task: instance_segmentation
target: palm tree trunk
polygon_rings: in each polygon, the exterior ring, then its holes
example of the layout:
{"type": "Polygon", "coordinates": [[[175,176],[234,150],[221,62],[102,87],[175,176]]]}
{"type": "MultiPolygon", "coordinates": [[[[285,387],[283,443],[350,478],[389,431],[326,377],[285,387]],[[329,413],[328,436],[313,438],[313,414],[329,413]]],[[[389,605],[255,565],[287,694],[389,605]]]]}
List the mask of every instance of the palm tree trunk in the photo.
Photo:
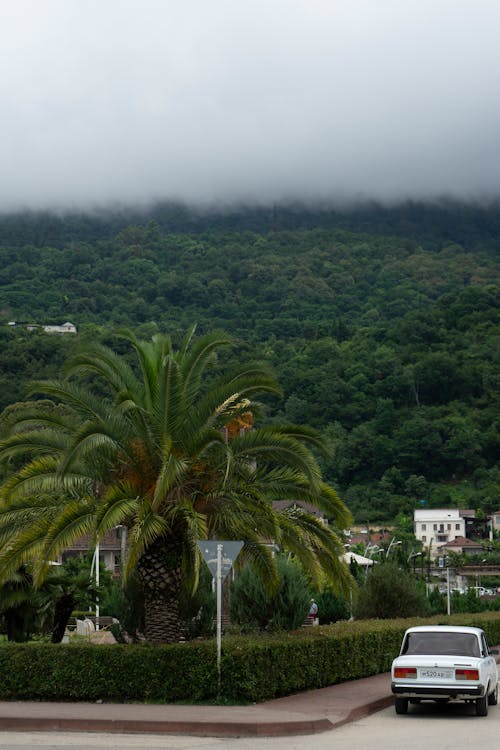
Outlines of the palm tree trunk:
{"type": "Polygon", "coordinates": [[[138,570],[144,596],[145,624],[145,636],[147,641],[158,643],[171,643],[178,642],[182,635],[179,617],[179,599],[181,584],[181,548],[177,541],[172,539],[163,538],[158,540],[144,552],[139,561],[138,570]]]}
{"type": "Polygon", "coordinates": [[[54,624],[51,637],[51,643],[58,643],[62,642],[68,622],[75,605],[75,599],[72,593],[65,593],[56,601],[54,615],[54,624]]]}

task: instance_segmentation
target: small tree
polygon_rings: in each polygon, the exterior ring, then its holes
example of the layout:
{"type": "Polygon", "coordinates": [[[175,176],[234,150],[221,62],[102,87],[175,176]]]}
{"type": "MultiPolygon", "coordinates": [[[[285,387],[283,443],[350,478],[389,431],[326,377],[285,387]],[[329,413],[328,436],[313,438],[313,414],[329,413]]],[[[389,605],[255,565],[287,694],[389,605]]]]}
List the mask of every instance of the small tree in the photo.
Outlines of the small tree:
{"type": "Polygon", "coordinates": [[[335,622],[339,620],[348,620],[351,614],[349,602],[343,596],[335,594],[332,590],[327,589],[322,592],[313,594],[318,607],[318,615],[320,624],[327,624],[335,622]]]}
{"type": "Polygon", "coordinates": [[[111,576],[102,563],[100,563],[100,576],[101,584],[98,592],[90,575],[91,567],[91,559],[88,555],[87,558],[70,558],[60,567],[52,567],[49,572],[40,590],[49,597],[53,604],[53,624],[51,641],[58,644],[62,641],[69,619],[74,609],[79,608],[90,611],[95,605],[97,596],[102,597],[103,593],[108,591],[111,584],[111,576]]]}
{"type": "Polygon", "coordinates": [[[424,592],[411,575],[402,570],[392,562],[387,562],[373,567],[368,576],[365,584],[359,591],[359,597],[354,609],[354,616],[359,619],[388,619],[400,617],[423,616],[429,613],[429,606],[424,592]]]}
{"type": "Polygon", "coordinates": [[[311,594],[307,581],[298,563],[280,555],[277,561],[279,581],[277,589],[272,593],[264,585],[261,579],[250,566],[245,567],[231,588],[231,620],[245,629],[292,630],[298,628],[303,624],[309,610],[311,594]]]}

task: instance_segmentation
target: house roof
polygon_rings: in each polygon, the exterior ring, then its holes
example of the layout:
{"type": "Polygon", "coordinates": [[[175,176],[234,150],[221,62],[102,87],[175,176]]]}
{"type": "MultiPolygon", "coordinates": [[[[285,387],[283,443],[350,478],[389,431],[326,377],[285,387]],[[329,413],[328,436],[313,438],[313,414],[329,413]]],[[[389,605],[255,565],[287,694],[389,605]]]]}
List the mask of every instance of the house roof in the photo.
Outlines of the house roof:
{"type": "Polygon", "coordinates": [[[366,567],[373,566],[375,562],[371,559],[355,553],[353,552],[348,552],[343,555],[344,560],[348,565],[354,560],[358,565],[366,567]]]}
{"type": "Polygon", "coordinates": [[[482,545],[479,543],[465,537],[459,536],[448,542],[439,546],[440,549],[445,548],[457,548],[482,549],[482,545]]]}

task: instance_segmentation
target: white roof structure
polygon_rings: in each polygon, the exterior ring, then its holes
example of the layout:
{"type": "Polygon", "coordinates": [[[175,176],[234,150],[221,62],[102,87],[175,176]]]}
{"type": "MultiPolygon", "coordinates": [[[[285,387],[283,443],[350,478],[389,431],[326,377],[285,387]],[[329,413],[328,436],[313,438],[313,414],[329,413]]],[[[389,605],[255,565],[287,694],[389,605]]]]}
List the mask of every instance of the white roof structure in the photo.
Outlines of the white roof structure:
{"type": "Polygon", "coordinates": [[[374,560],[352,552],[348,552],[343,555],[344,561],[349,564],[354,560],[357,564],[363,567],[368,567],[374,565],[374,560]]]}

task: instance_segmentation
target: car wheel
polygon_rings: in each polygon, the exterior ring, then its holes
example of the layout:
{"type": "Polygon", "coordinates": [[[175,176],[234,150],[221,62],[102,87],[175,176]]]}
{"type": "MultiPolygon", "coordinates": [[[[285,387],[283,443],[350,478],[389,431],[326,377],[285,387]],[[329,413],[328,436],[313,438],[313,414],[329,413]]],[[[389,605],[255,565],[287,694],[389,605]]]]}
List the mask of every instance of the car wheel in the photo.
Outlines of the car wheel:
{"type": "Polygon", "coordinates": [[[397,697],[395,699],[395,710],[397,714],[406,714],[408,710],[408,699],[397,697]]]}
{"type": "Polygon", "coordinates": [[[491,705],[497,705],[498,701],[498,683],[495,687],[495,690],[488,695],[488,704],[491,705]]]}
{"type": "Polygon", "coordinates": [[[488,716],[488,698],[486,694],[483,697],[476,699],[475,703],[476,707],[476,716],[488,716]]]}

